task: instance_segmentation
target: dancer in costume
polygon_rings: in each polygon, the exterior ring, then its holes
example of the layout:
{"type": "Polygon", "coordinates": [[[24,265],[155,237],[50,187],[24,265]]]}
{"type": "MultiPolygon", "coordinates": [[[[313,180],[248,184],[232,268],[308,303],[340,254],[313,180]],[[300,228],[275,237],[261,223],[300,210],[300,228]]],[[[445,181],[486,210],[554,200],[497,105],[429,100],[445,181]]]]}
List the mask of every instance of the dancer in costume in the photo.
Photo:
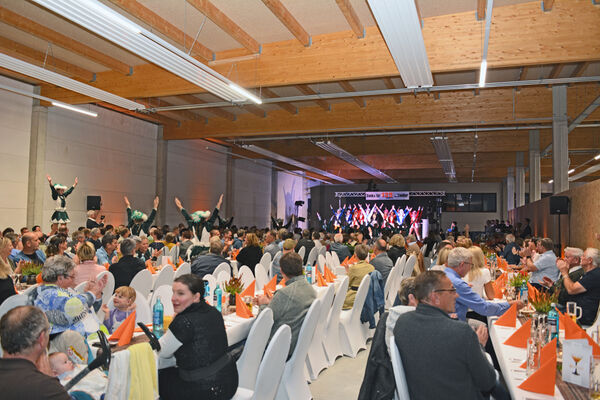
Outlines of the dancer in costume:
{"type": "Polygon", "coordinates": [[[131,234],[135,236],[149,236],[149,231],[151,226],[154,221],[159,203],[159,198],[157,195],[154,200],[153,208],[149,217],[144,213],[138,210],[134,210],[132,211],[130,203],[126,195],[124,199],[127,209],[128,227],[131,231],[131,234]]]}
{"type": "Polygon", "coordinates": [[[213,229],[215,221],[218,217],[219,211],[223,199],[223,195],[222,193],[213,212],[207,211],[196,211],[190,215],[184,207],[179,199],[175,196],[175,203],[177,207],[182,214],[188,224],[189,229],[193,231],[198,239],[198,240],[202,241],[202,232],[204,228],[208,232],[213,229]]]}
{"type": "Polygon", "coordinates": [[[418,207],[418,209],[414,210],[411,208],[408,209],[411,220],[409,232],[409,234],[414,233],[417,240],[421,240],[420,234],[419,231],[421,220],[422,211],[423,211],[422,207],[418,207]]]}
{"type": "Polygon", "coordinates": [[[400,229],[404,223],[404,221],[409,212],[408,206],[404,209],[399,209],[401,208],[396,209],[393,205],[392,210],[394,212],[396,216],[396,226],[400,229]]]}
{"type": "Polygon", "coordinates": [[[330,209],[332,210],[333,214],[333,215],[330,220],[332,221],[332,226],[333,224],[334,231],[337,231],[340,227],[341,229],[342,221],[342,216],[346,205],[337,209],[335,212],[333,208],[330,204],[330,209]]]}
{"type": "Polygon", "coordinates": [[[58,183],[54,184],[52,182],[52,178],[47,174],[47,179],[50,185],[52,195],[52,199],[56,201],[56,205],[55,210],[51,217],[52,223],[66,224],[70,221],[68,215],[66,211],[66,197],[70,195],[78,183],[78,178],[76,177],[72,186],[67,191],[67,187],[58,183]]]}

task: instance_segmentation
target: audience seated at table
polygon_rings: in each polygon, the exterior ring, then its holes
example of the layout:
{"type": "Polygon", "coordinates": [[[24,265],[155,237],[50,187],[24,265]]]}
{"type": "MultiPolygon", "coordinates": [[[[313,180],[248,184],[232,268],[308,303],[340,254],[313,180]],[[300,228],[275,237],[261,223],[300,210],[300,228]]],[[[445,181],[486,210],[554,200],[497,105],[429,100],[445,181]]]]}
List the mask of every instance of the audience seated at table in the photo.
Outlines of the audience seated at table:
{"type": "Polygon", "coordinates": [[[245,238],[244,247],[240,251],[236,258],[239,267],[244,265],[248,266],[254,274],[255,267],[260,261],[263,254],[257,235],[253,233],[247,233],[245,238]]]}
{"type": "Polygon", "coordinates": [[[279,283],[283,278],[280,265],[281,258],[285,255],[294,251],[296,243],[293,239],[285,239],[282,248],[282,252],[277,254],[275,258],[273,259],[272,264],[272,272],[273,276],[277,276],[277,283],[279,283]]]}
{"type": "Polygon", "coordinates": [[[100,273],[106,271],[105,267],[96,263],[95,258],[96,252],[92,243],[88,242],[84,242],[79,248],[77,252],[77,257],[80,263],[75,268],[75,286],[83,282],[91,280],[96,277],[100,273]]]}
{"type": "Polygon", "coordinates": [[[9,297],[16,293],[12,277],[11,276],[13,273],[13,269],[9,260],[10,251],[13,247],[10,239],[5,237],[0,239],[0,305],[9,297]]]}
{"type": "MultiPolygon", "coordinates": [[[[569,277],[571,281],[576,282],[583,276],[584,272],[583,268],[581,266],[581,258],[583,255],[583,250],[572,247],[566,247],[564,250],[564,262],[568,265],[569,277]]],[[[569,300],[570,296],[563,283],[563,279],[562,276],[555,282],[548,278],[544,279],[542,283],[545,286],[549,287],[552,292],[558,291],[558,304],[566,308],[566,304],[569,300]]],[[[558,267],[559,260],[557,260],[557,265],[558,267]]]]}
{"type": "MultiPolygon", "coordinates": [[[[395,234],[390,238],[389,243],[388,256],[392,261],[395,266],[397,259],[403,256],[406,252],[405,241],[404,237],[400,234],[395,234]]],[[[344,259],[340,258],[340,262],[344,259]]]]}
{"type": "Polygon", "coordinates": [[[203,300],[204,282],[198,277],[192,274],[180,276],[174,281],[172,303],[176,314],[167,331],[160,339],[161,349],[158,355],[163,358],[175,357],[177,368],[173,367],[159,370],[159,388],[161,400],[212,399],[230,399],[237,390],[238,376],[235,362],[227,352],[227,337],[222,314],[203,300]]]}
{"type": "Polygon", "coordinates": [[[292,335],[288,358],[292,355],[296,345],[300,329],[310,306],[316,298],[316,290],[308,283],[303,274],[303,269],[302,258],[291,249],[289,252],[282,256],[280,261],[281,273],[286,280],[286,286],[280,289],[271,297],[268,295],[258,295],[257,300],[261,310],[268,306],[273,312],[273,318],[274,322],[271,330],[270,339],[281,325],[287,324],[291,329],[292,335]]]}
{"type": "Polygon", "coordinates": [[[123,257],[117,262],[113,264],[109,267],[109,270],[113,275],[115,279],[115,289],[116,289],[122,286],[129,286],[132,280],[138,272],[146,268],[145,263],[140,258],[134,257],[134,253],[136,245],[134,239],[126,238],[121,242],[120,249],[123,257]]]}
{"type": "Polygon", "coordinates": [[[358,260],[358,262],[347,267],[347,273],[349,280],[349,285],[343,306],[344,310],[352,308],[359,287],[363,277],[371,272],[375,269],[372,265],[367,262],[366,259],[369,253],[367,246],[359,244],[354,248],[354,253],[358,260]]]}
{"type": "Polygon", "coordinates": [[[116,236],[108,233],[103,236],[101,241],[102,245],[96,252],[97,262],[101,265],[111,265],[118,261],[117,249],[118,245],[118,241],[116,236]]]}
{"type": "Polygon", "coordinates": [[[471,285],[473,291],[482,297],[492,300],[494,297],[494,291],[492,283],[491,284],[492,279],[490,271],[485,265],[485,257],[480,247],[476,246],[472,246],[468,248],[472,255],[472,263],[471,268],[464,279],[467,283],[471,285]]]}
{"type": "Polygon", "coordinates": [[[42,265],[46,259],[44,252],[39,249],[40,243],[39,236],[35,233],[29,232],[22,235],[22,241],[23,249],[19,252],[12,258],[15,263],[17,263],[20,261],[31,262],[42,265]]]}
{"type": "Polygon", "coordinates": [[[220,238],[218,236],[210,238],[209,252],[206,254],[200,255],[191,263],[191,272],[202,279],[207,274],[212,274],[218,265],[222,263],[230,264],[229,260],[223,257],[222,253],[223,249],[223,244],[220,238]]]}
{"type": "Polygon", "coordinates": [[[556,265],[557,258],[553,250],[554,246],[553,241],[549,238],[543,238],[537,242],[537,246],[536,250],[539,255],[536,261],[533,261],[531,257],[527,257],[522,260],[523,270],[532,273],[529,281],[535,288],[543,290],[544,288],[543,284],[545,276],[554,282],[559,279],[560,273],[556,265]]]}

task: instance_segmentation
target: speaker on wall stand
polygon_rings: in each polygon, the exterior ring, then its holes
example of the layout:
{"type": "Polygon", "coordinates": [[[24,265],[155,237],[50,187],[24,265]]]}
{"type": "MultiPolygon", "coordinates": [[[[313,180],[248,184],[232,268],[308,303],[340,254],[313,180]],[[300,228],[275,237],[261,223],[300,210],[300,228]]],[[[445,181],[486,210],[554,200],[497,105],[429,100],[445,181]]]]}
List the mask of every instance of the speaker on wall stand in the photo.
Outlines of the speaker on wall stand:
{"type": "Polygon", "coordinates": [[[550,215],[558,215],[558,242],[555,246],[557,252],[557,256],[562,257],[561,229],[561,215],[569,215],[569,198],[566,196],[550,196],[549,201],[550,215]]]}

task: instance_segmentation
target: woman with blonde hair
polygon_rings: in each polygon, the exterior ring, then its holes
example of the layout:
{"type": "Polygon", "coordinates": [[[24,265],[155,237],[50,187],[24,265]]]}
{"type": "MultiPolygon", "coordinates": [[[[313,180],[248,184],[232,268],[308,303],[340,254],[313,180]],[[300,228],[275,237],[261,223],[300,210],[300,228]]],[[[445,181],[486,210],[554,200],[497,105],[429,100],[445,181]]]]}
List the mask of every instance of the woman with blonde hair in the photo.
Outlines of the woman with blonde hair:
{"type": "Polygon", "coordinates": [[[89,242],[84,242],[77,251],[77,257],[80,263],[74,267],[75,278],[74,276],[75,286],[83,282],[95,279],[100,272],[106,271],[105,267],[97,264],[95,254],[95,247],[89,242]]]}
{"type": "Polygon", "coordinates": [[[13,269],[8,258],[13,247],[11,240],[5,237],[0,238],[0,304],[9,297],[16,293],[14,286],[13,281],[10,275],[13,274],[13,269]]]}
{"type": "Polygon", "coordinates": [[[412,276],[417,276],[424,271],[424,258],[419,246],[416,241],[416,237],[413,235],[408,235],[406,239],[409,243],[406,254],[409,257],[414,254],[417,259],[417,262],[413,271],[412,276]]]}
{"type": "Polygon", "coordinates": [[[494,299],[494,291],[491,280],[491,274],[488,268],[485,267],[485,260],[483,252],[480,247],[473,246],[469,248],[472,255],[472,262],[471,269],[465,277],[464,280],[471,285],[473,292],[477,293],[484,299],[484,292],[487,299],[494,299]]]}
{"type": "Polygon", "coordinates": [[[240,267],[244,265],[248,266],[254,274],[255,267],[260,261],[263,254],[262,248],[260,246],[258,238],[255,233],[247,233],[245,239],[244,247],[240,251],[236,259],[240,267]]]}
{"type": "Polygon", "coordinates": [[[406,254],[405,241],[404,237],[400,234],[395,234],[390,238],[389,243],[389,248],[387,252],[388,256],[392,261],[395,266],[396,260],[406,254]]]}

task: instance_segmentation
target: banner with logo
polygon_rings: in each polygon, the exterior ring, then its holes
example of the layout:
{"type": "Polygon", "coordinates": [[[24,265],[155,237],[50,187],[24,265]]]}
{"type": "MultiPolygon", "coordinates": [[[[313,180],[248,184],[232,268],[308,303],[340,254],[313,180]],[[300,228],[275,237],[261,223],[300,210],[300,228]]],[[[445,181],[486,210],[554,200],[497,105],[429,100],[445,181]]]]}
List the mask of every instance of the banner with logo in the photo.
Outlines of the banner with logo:
{"type": "Polygon", "coordinates": [[[365,200],[369,201],[390,200],[409,200],[410,196],[410,192],[406,191],[393,191],[385,192],[379,191],[377,192],[365,192],[365,200]]]}

